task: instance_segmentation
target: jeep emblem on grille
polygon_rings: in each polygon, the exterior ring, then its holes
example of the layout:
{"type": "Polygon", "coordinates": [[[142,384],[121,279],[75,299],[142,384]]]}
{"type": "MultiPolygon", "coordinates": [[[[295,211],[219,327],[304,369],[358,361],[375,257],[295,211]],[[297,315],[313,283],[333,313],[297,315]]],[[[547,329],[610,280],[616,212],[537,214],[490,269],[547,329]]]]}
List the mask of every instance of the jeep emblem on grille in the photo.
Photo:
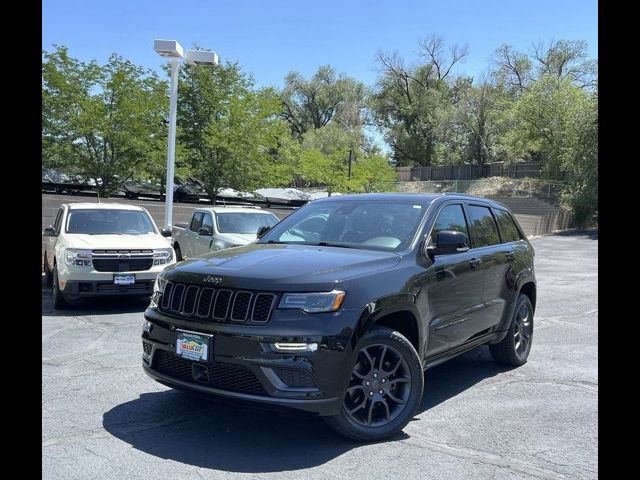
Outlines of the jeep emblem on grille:
{"type": "Polygon", "coordinates": [[[222,283],[223,279],[222,277],[216,277],[211,275],[207,275],[206,277],[205,275],[203,282],[206,283],[211,283],[215,285],[219,285],[222,283]]]}
{"type": "Polygon", "coordinates": [[[119,257],[117,258],[122,259],[128,259],[132,256],[129,254],[121,254],[117,256],[119,257]]]}

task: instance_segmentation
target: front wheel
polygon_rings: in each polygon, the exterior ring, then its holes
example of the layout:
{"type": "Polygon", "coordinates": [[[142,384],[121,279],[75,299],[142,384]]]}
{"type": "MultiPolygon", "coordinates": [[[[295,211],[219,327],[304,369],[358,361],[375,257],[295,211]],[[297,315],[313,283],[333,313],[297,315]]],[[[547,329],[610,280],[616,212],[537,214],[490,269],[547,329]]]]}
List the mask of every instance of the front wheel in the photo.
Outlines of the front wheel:
{"type": "Polygon", "coordinates": [[[332,429],[345,436],[360,441],[378,441],[394,436],[403,429],[415,413],[422,398],[424,379],[421,361],[417,352],[409,340],[398,332],[386,327],[374,327],[362,337],[355,348],[355,359],[348,385],[345,392],[342,409],[339,415],[324,418],[326,422],[332,429]]]}
{"type": "Polygon", "coordinates": [[[183,260],[180,247],[177,243],[174,247],[175,252],[176,256],[176,261],[179,262],[183,260]]]}
{"type": "Polygon", "coordinates": [[[513,366],[520,366],[527,362],[532,343],[533,335],[533,307],[527,295],[521,294],[518,298],[513,318],[507,334],[499,343],[489,345],[491,355],[495,362],[502,364],[513,366]]]}
{"type": "Polygon", "coordinates": [[[69,302],[59,288],[59,281],[57,267],[58,266],[54,265],[53,276],[53,304],[55,309],[67,309],[71,306],[69,302]]]}

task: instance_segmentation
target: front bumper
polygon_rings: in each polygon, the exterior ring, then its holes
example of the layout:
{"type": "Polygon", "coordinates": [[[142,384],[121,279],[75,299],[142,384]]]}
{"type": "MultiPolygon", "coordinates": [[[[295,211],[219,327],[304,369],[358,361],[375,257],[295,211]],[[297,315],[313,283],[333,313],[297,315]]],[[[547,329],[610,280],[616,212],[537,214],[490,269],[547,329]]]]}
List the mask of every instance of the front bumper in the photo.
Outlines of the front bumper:
{"type": "Polygon", "coordinates": [[[152,293],[153,289],[154,280],[139,280],[136,276],[136,282],[131,285],[115,285],[112,277],[107,280],[79,281],[75,280],[66,282],[64,292],[65,296],[72,298],[78,298],[100,296],[143,296],[150,297],[152,293]]]}
{"type": "Polygon", "coordinates": [[[155,279],[169,264],[154,266],[148,270],[140,271],[108,272],[98,271],[91,267],[81,267],[71,266],[59,261],[58,266],[58,275],[60,283],[60,289],[69,299],[98,296],[126,295],[139,296],[151,296],[155,279]],[[134,285],[114,285],[114,275],[135,275],[135,281],[134,285]]]}
{"type": "Polygon", "coordinates": [[[144,371],[153,379],[167,386],[190,389],[209,394],[293,408],[323,415],[335,415],[340,412],[344,390],[349,379],[353,359],[350,341],[360,312],[353,310],[342,310],[336,313],[307,315],[301,312],[275,310],[268,324],[259,326],[205,321],[189,321],[162,313],[150,307],[145,313],[146,324],[142,334],[144,371]],[[177,329],[213,335],[208,362],[195,362],[175,356],[177,329]],[[278,352],[271,346],[277,342],[318,343],[318,350],[311,352],[278,352]]]}

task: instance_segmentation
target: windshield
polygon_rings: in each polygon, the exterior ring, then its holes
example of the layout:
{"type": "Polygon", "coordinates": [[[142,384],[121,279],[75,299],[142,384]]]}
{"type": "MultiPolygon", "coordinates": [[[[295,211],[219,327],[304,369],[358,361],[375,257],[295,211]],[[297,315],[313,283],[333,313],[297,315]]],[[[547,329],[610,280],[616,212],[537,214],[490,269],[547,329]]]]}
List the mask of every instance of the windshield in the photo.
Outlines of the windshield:
{"type": "Polygon", "coordinates": [[[345,201],[310,203],[283,220],[275,227],[261,238],[258,243],[277,243],[308,244],[397,251],[407,248],[414,236],[426,209],[426,205],[399,201],[366,201],[349,200],[345,201]]]}
{"type": "Polygon", "coordinates": [[[72,210],[68,217],[66,229],[66,233],[89,234],[131,234],[135,235],[144,234],[153,234],[157,233],[152,221],[145,211],[127,210],[84,209],[82,210],[72,210]]]}
{"type": "Polygon", "coordinates": [[[216,213],[218,229],[218,233],[253,234],[257,234],[258,229],[263,226],[273,226],[279,221],[274,215],[265,213],[256,213],[238,212],[236,213],[216,213]]]}

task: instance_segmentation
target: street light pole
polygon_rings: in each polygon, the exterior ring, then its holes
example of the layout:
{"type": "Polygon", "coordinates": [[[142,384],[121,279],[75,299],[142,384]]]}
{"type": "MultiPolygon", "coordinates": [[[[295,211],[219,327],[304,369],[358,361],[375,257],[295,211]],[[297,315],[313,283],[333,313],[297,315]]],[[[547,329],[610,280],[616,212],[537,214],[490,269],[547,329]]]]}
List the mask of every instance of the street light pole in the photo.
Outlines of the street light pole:
{"type": "Polygon", "coordinates": [[[167,168],[165,207],[165,229],[172,229],[172,219],[174,184],[175,156],[176,127],[177,107],[178,82],[179,64],[179,59],[174,59],[170,61],[170,101],[169,112],[168,145],[167,168]]]}
{"type": "Polygon", "coordinates": [[[218,65],[219,60],[217,54],[211,51],[197,50],[187,50],[185,53],[178,42],[174,40],[168,40],[156,39],[154,42],[154,49],[160,56],[168,58],[170,62],[170,95],[168,141],[167,165],[167,169],[165,205],[165,222],[164,229],[171,230],[172,226],[172,219],[174,184],[175,156],[176,127],[177,107],[178,81],[179,67],[180,61],[184,59],[189,65],[200,65],[213,66],[218,65]]]}

